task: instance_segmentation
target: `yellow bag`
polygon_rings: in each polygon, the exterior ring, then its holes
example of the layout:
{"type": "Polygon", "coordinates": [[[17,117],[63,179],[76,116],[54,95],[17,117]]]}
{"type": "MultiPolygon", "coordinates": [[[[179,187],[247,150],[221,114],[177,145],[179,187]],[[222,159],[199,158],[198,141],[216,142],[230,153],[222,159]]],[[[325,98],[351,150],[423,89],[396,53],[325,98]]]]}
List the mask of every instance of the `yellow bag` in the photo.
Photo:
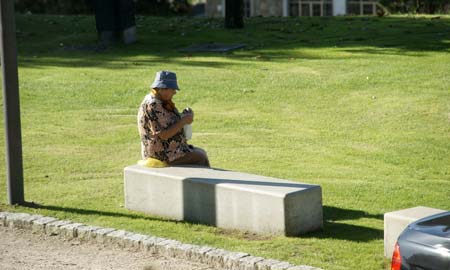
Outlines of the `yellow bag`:
{"type": "Polygon", "coordinates": [[[152,158],[148,158],[144,160],[140,160],[139,159],[138,164],[146,167],[159,168],[165,167],[169,166],[167,162],[161,161],[157,159],[152,158]]]}

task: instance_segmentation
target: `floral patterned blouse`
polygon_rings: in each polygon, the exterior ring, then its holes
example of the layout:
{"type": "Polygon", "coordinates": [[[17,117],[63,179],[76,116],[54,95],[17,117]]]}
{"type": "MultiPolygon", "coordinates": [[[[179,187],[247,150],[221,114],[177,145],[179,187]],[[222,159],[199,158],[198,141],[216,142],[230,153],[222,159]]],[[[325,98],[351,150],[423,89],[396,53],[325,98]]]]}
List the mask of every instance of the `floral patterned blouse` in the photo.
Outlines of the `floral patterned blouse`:
{"type": "Polygon", "coordinates": [[[138,128],[141,140],[141,150],[143,159],[151,157],[163,161],[170,162],[183,156],[188,152],[192,152],[191,147],[187,143],[183,130],[167,140],[164,140],[155,134],[166,129],[181,119],[181,116],[177,110],[173,111],[170,111],[164,108],[162,101],[150,94],[147,94],[141,104],[138,113],[138,128]]]}

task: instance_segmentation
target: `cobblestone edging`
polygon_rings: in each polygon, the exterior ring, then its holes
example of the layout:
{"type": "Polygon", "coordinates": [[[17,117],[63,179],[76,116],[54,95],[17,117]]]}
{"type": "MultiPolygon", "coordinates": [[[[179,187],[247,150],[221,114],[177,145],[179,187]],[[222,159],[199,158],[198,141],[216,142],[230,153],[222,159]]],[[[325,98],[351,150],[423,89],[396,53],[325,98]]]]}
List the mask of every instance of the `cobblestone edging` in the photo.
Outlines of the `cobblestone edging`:
{"type": "Polygon", "coordinates": [[[185,244],[178,241],[146,235],[132,233],[127,231],[85,225],[80,223],[75,223],[65,220],[59,220],[55,218],[38,215],[33,215],[22,213],[0,212],[0,226],[15,228],[31,229],[34,232],[52,235],[58,235],[65,238],[76,238],[124,248],[131,248],[138,250],[159,254],[164,256],[178,258],[207,264],[213,267],[224,268],[232,270],[320,270],[322,269],[304,265],[293,265],[287,262],[251,256],[250,254],[238,252],[232,252],[221,249],[197,245],[185,244]]]}

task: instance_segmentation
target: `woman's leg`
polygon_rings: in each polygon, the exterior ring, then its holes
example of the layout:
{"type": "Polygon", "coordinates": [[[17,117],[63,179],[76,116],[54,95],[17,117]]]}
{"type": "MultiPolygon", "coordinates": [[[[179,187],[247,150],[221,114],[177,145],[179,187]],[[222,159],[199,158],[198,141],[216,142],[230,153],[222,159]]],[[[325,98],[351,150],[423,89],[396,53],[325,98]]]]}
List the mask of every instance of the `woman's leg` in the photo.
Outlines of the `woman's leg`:
{"type": "Polygon", "coordinates": [[[189,165],[187,164],[193,165],[197,165],[201,166],[210,167],[210,166],[207,154],[204,150],[200,148],[194,147],[193,151],[189,153],[187,153],[182,157],[175,160],[169,163],[169,165],[189,165]]]}

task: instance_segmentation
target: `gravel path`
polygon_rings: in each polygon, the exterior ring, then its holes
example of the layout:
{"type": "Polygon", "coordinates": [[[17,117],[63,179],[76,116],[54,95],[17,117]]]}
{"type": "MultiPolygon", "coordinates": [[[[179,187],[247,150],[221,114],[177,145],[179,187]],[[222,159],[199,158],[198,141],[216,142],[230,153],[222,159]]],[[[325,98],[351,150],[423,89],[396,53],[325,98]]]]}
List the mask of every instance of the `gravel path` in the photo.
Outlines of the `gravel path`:
{"type": "Polygon", "coordinates": [[[52,236],[41,234],[33,234],[30,230],[12,229],[0,226],[0,269],[4,270],[43,269],[109,269],[173,270],[219,270],[202,264],[154,255],[143,252],[135,252],[92,243],[82,242],[78,239],[64,240],[56,236],[52,236]]]}

